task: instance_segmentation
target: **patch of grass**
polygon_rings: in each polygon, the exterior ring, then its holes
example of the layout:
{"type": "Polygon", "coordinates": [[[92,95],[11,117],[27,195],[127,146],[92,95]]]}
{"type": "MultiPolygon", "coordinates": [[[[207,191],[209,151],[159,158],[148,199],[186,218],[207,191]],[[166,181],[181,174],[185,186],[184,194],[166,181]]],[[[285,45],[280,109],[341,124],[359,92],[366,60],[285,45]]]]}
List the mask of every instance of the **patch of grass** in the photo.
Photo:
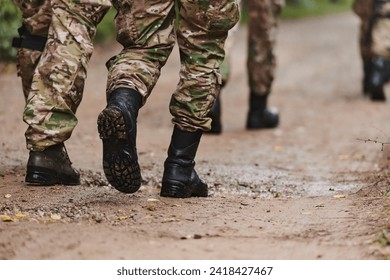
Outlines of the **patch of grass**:
{"type": "Polygon", "coordinates": [[[21,25],[21,14],[19,10],[13,5],[12,1],[4,0],[0,0],[0,23],[1,21],[0,28],[0,61],[14,61],[17,49],[12,47],[12,39],[18,35],[17,30],[21,25]]]}

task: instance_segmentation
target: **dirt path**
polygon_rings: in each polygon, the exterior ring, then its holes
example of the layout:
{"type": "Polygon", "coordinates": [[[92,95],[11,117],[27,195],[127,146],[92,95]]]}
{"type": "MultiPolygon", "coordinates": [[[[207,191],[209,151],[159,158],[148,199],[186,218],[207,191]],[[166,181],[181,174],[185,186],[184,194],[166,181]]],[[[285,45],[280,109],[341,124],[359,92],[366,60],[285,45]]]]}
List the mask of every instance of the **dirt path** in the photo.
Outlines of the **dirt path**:
{"type": "Polygon", "coordinates": [[[160,198],[158,194],[164,161],[172,127],[168,110],[169,97],[178,79],[178,65],[177,52],[173,53],[152,96],[139,116],[138,148],[144,181],[141,190],[133,195],[124,195],[108,186],[102,173],[101,160],[101,146],[96,127],[96,117],[104,106],[106,73],[104,63],[119,47],[97,48],[91,62],[84,100],[78,112],[79,124],[67,146],[74,165],[82,172],[83,185],[73,187],[31,187],[24,184],[25,163],[28,155],[24,147],[24,125],[21,119],[23,104],[20,82],[14,71],[14,67],[3,68],[0,78],[1,97],[0,110],[0,215],[13,220],[0,223],[0,259],[381,259],[390,257],[389,246],[381,247],[377,241],[382,229],[389,226],[389,188],[383,167],[389,164],[389,146],[382,152],[380,145],[355,140],[358,138],[370,138],[388,142],[390,136],[389,103],[373,103],[363,97],[360,91],[361,70],[357,44],[358,21],[352,13],[281,23],[277,50],[279,65],[277,78],[270,103],[281,111],[281,124],[278,129],[265,131],[248,131],[244,129],[247,107],[248,90],[245,68],[246,30],[240,29],[233,52],[233,71],[230,83],[222,93],[224,133],[220,136],[204,136],[197,158],[197,172],[209,183],[211,196],[206,199],[176,199],[160,198]]]}

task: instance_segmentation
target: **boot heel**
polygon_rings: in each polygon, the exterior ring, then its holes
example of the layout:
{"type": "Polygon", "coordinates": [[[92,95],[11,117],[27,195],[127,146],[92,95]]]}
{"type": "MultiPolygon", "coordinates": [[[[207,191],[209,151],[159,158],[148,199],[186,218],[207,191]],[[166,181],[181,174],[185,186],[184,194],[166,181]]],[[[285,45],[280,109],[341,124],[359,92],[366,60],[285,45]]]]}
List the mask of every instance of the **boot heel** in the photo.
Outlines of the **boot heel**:
{"type": "Polygon", "coordinates": [[[25,181],[26,183],[30,185],[34,185],[49,186],[54,185],[58,183],[56,178],[49,173],[35,170],[35,171],[28,170],[26,174],[25,181]]]}
{"type": "Polygon", "coordinates": [[[179,182],[175,181],[167,181],[162,184],[161,193],[160,191],[160,196],[165,197],[185,198],[191,197],[191,193],[185,190],[187,190],[187,189],[185,185],[179,182]]]}
{"type": "Polygon", "coordinates": [[[119,110],[111,107],[107,107],[99,114],[98,119],[98,131],[101,139],[108,139],[113,138],[126,140],[126,128],[124,120],[119,110]]]}
{"type": "Polygon", "coordinates": [[[162,182],[162,187],[160,192],[160,196],[179,198],[200,197],[208,197],[208,186],[200,179],[195,170],[195,162],[194,160],[202,133],[201,131],[189,132],[182,131],[175,126],[172,136],[171,143],[168,150],[168,157],[165,161],[164,166],[164,172],[162,182]]]}

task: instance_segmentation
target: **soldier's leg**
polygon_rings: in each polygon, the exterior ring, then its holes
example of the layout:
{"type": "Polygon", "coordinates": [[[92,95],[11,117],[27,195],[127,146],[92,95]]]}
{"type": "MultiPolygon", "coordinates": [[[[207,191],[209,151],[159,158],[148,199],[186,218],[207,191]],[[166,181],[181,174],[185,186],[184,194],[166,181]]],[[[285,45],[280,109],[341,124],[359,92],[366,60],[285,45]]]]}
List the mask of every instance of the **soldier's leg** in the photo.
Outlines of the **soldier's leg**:
{"type": "Polygon", "coordinates": [[[355,0],[353,5],[353,9],[355,13],[359,16],[361,22],[360,23],[359,40],[360,54],[362,59],[363,69],[363,82],[362,80],[363,88],[363,93],[368,95],[368,83],[371,71],[372,50],[371,43],[371,33],[373,21],[374,8],[374,0],[355,0]]]}
{"type": "Polygon", "coordinates": [[[116,1],[112,2],[118,13],[116,17],[117,41],[124,46],[122,52],[110,59],[107,64],[109,71],[107,89],[107,106],[100,114],[98,118],[98,130],[103,143],[103,169],[108,180],[117,190],[127,193],[133,193],[139,189],[141,182],[141,176],[136,148],[136,122],[139,109],[146,101],[157,81],[161,69],[166,62],[173,48],[175,41],[173,26],[175,17],[174,0],[148,1],[116,1]]]}
{"type": "Polygon", "coordinates": [[[277,28],[277,17],[280,13],[283,5],[283,1],[267,0],[263,1],[247,0],[249,14],[248,55],[247,65],[249,86],[250,87],[249,110],[247,120],[247,129],[273,128],[277,126],[279,122],[279,117],[277,112],[267,109],[267,100],[270,93],[274,76],[276,64],[276,60],[274,50],[277,28]]]}
{"type": "Polygon", "coordinates": [[[390,3],[387,1],[376,1],[374,8],[374,17],[375,17],[372,29],[372,53],[373,55],[371,67],[371,72],[369,82],[369,91],[371,99],[375,101],[384,101],[385,99],[384,85],[390,80],[390,3]]]}
{"type": "Polygon", "coordinates": [[[26,101],[31,88],[32,76],[42,53],[46,41],[51,19],[51,15],[50,0],[13,0],[15,4],[21,11],[23,21],[22,26],[19,30],[19,37],[14,39],[13,46],[19,49],[17,53],[17,62],[18,74],[21,78],[22,82],[23,93],[26,101]]]}
{"type": "MultiPolygon", "coordinates": [[[[26,101],[31,90],[31,85],[34,72],[41,56],[47,40],[48,32],[52,17],[51,0],[14,0],[14,3],[21,9],[23,20],[23,25],[18,31],[20,36],[14,39],[13,46],[19,49],[17,53],[17,62],[18,74],[21,78],[22,82],[23,93],[26,101]]],[[[72,87],[70,96],[81,96],[84,88],[84,77],[79,72],[72,87]]],[[[71,110],[76,110],[82,98],[74,98],[74,103],[71,110]]]]}
{"type": "Polygon", "coordinates": [[[181,61],[180,80],[176,90],[172,96],[170,104],[170,111],[173,117],[174,128],[168,152],[168,156],[164,164],[164,172],[162,182],[161,196],[177,197],[208,196],[207,184],[201,181],[194,169],[195,163],[194,161],[202,133],[210,129],[210,119],[207,114],[219,92],[222,82],[219,70],[224,58],[224,44],[229,31],[237,22],[239,18],[239,10],[236,0],[219,0],[197,1],[181,0],[179,6],[179,19],[177,34],[181,61]]]}
{"type": "Polygon", "coordinates": [[[76,90],[84,84],[76,82],[77,76],[85,81],[86,73],[86,68],[93,49],[92,40],[95,34],[96,27],[110,6],[109,1],[105,5],[83,4],[77,4],[69,0],[51,0],[51,6],[53,15],[45,48],[34,72],[31,88],[25,108],[23,119],[29,126],[26,133],[27,148],[31,150],[27,168],[26,182],[37,184],[79,184],[79,175],[70,165],[70,161],[64,149],[63,142],[69,138],[77,122],[75,112],[80,101],[82,92],[76,90]]]}
{"type": "MultiPolygon", "coordinates": [[[[215,101],[213,105],[208,114],[211,119],[211,129],[204,132],[211,134],[218,134],[222,133],[222,113],[221,94],[224,88],[228,82],[230,77],[231,69],[231,62],[230,62],[235,38],[235,34],[237,30],[239,25],[237,24],[228,32],[228,36],[225,43],[225,58],[222,64],[221,63],[220,71],[222,79],[222,83],[221,90],[217,96],[215,101]]],[[[237,1],[240,6],[241,1],[237,1]]]]}
{"type": "Polygon", "coordinates": [[[218,93],[214,103],[207,116],[211,119],[211,127],[209,131],[205,131],[205,133],[214,134],[218,134],[222,133],[222,122],[221,115],[222,117],[221,94],[222,90],[228,82],[230,76],[231,68],[230,57],[234,39],[233,32],[230,32],[226,41],[226,48],[225,46],[226,53],[225,58],[220,68],[221,78],[222,80],[221,91],[218,93]]]}
{"type": "Polygon", "coordinates": [[[49,146],[64,142],[70,136],[77,121],[74,112],[81,97],[71,95],[73,85],[78,74],[85,79],[87,65],[93,49],[92,40],[95,34],[96,26],[110,6],[86,4],[77,4],[69,0],[52,0],[53,17],[49,32],[49,37],[41,58],[34,73],[31,91],[24,112],[24,121],[30,126],[26,132],[27,147],[31,150],[41,151],[49,146]]]}

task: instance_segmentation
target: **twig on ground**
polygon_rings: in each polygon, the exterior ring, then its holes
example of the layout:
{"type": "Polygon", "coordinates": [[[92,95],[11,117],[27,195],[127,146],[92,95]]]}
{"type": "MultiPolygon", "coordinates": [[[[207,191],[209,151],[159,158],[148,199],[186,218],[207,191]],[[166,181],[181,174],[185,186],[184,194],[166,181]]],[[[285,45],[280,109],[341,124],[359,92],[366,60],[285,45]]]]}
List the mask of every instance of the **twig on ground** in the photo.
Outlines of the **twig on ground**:
{"type": "Polygon", "coordinates": [[[382,142],[378,140],[374,140],[367,138],[369,139],[363,139],[357,138],[358,141],[364,141],[365,143],[370,142],[376,143],[377,144],[381,144],[381,151],[385,150],[384,149],[385,144],[386,145],[390,145],[390,142],[382,142]]]}

